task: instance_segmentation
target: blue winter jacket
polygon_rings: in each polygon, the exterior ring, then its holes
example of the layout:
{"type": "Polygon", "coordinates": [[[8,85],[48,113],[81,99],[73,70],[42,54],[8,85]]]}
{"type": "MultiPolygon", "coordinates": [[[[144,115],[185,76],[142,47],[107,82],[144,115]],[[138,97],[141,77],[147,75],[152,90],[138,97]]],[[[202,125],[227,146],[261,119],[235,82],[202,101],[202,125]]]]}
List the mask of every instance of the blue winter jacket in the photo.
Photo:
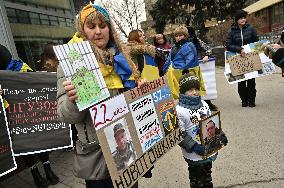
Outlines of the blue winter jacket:
{"type": "Polygon", "coordinates": [[[240,52],[242,49],[241,45],[242,46],[251,43],[257,42],[258,40],[257,34],[255,29],[249,24],[247,23],[240,29],[236,23],[233,25],[232,26],[230,31],[228,34],[226,43],[226,47],[228,51],[236,52],[240,53],[240,52]]]}
{"type": "Polygon", "coordinates": [[[176,48],[176,45],[174,45],[171,49],[170,53],[162,69],[165,74],[172,63],[173,68],[175,69],[179,69],[181,70],[193,68],[197,66],[199,66],[197,51],[193,43],[191,42],[185,42],[180,48],[174,57],[172,57],[174,48],[176,48]]]}

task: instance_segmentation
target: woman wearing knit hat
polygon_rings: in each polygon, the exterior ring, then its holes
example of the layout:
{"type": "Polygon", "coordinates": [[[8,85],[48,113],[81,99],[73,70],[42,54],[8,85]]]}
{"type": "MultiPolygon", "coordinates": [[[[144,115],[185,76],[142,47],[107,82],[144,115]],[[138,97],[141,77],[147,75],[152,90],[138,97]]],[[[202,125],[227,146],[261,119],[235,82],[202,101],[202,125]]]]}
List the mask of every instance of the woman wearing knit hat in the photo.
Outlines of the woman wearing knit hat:
{"type": "Polygon", "coordinates": [[[163,67],[163,71],[168,79],[169,85],[174,98],[177,99],[179,96],[179,88],[178,81],[180,77],[184,74],[188,73],[192,73],[197,76],[200,82],[200,92],[201,96],[206,95],[206,91],[205,86],[200,69],[199,65],[197,52],[196,48],[193,43],[188,40],[189,35],[186,26],[180,26],[175,29],[174,33],[175,37],[175,43],[171,49],[168,57],[163,67]]]}
{"type": "MultiPolygon", "coordinates": [[[[238,10],[235,15],[235,21],[232,26],[230,31],[228,34],[226,45],[227,50],[234,52],[240,53],[243,57],[245,54],[244,50],[241,46],[258,41],[258,39],[256,31],[251,25],[247,23],[246,18],[248,13],[246,11],[242,10],[238,10]]],[[[245,80],[247,81],[238,82],[238,92],[242,102],[242,107],[255,107],[255,103],[256,91],[255,87],[256,85],[254,77],[253,79],[245,80]]]]}
{"type": "MultiPolygon", "coordinates": [[[[205,147],[201,144],[199,134],[200,131],[199,126],[199,120],[207,116],[212,115],[209,107],[205,101],[201,100],[200,91],[200,84],[199,79],[195,76],[191,74],[186,74],[181,77],[179,81],[180,92],[178,105],[176,106],[177,116],[179,121],[179,125],[182,131],[182,135],[184,139],[179,145],[182,149],[182,152],[185,160],[188,164],[189,177],[190,181],[190,187],[193,188],[213,188],[212,178],[211,175],[212,163],[217,157],[217,153],[215,153],[206,159],[201,158],[205,152],[205,147]]],[[[224,133],[221,133],[221,141],[223,145],[227,145],[228,141],[224,133]]]]}
{"type": "MultiPolygon", "coordinates": [[[[95,2],[84,7],[76,18],[76,26],[77,32],[69,43],[76,42],[80,42],[84,40],[89,41],[92,47],[101,71],[111,96],[115,96],[128,89],[135,87],[144,82],[140,80],[140,74],[132,60],[122,47],[109,15],[105,8],[99,4],[95,2]]],[[[65,122],[75,125],[78,132],[78,140],[76,144],[76,151],[74,165],[74,170],[75,176],[85,179],[87,188],[95,187],[96,188],[112,188],[113,186],[99,142],[92,121],[88,108],[80,113],[75,103],[77,96],[75,87],[70,83],[72,82],[66,80],[61,66],[59,66],[57,73],[58,80],[57,84],[58,90],[57,96],[58,100],[57,110],[60,118],[65,122]]],[[[138,187],[137,183],[132,187],[138,187]]]]}

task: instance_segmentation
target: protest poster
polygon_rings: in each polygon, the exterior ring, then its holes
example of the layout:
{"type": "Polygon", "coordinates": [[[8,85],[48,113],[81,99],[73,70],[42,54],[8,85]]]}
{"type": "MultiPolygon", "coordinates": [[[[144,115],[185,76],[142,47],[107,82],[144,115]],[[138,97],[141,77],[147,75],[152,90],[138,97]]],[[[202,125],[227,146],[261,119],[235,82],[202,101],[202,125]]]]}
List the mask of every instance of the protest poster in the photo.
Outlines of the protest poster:
{"type": "Polygon", "coordinates": [[[205,96],[202,96],[202,99],[205,100],[212,100],[217,99],[217,94],[215,70],[215,58],[209,58],[208,62],[199,61],[199,64],[203,79],[205,84],[206,94],[205,96]]]}
{"type": "Polygon", "coordinates": [[[90,111],[94,125],[113,183],[114,187],[119,188],[127,188],[132,186],[141,177],[166,153],[172,148],[182,141],[182,136],[177,120],[174,102],[166,79],[164,77],[148,82],[139,88],[135,88],[94,106],[90,108],[90,111]]]}
{"type": "Polygon", "coordinates": [[[239,54],[234,52],[226,51],[225,52],[225,69],[224,74],[229,84],[233,84],[250,79],[268,75],[272,74],[276,72],[276,68],[271,59],[270,59],[260,50],[260,46],[268,41],[264,40],[263,40],[255,43],[251,43],[243,46],[244,49],[246,53],[254,52],[256,53],[257,52],[261,62],[262,68],[261,70],[249,72],[242,74],[234,76],[231,69],[230,65],[227,60],[239,54]]]}
{"type": "Polygon", "coordinates": [[[0,177],[3,176],[16,169],[17,167],[13,153],[12,145],[6,117],[2,96],[0,96],[0,177]]]}
{"type": "Polygon", "coordinates": [[[241,55],[236,55],[227,59],[227,63],[230,65],[231,71],[233,76],[236,76],[251,72],[256,71],[262,70],[262,65],[258,52],[249,52],[251,53],[247,53],[243,58],[241,55]]]}
{"type": "Polygon", "coordinates": [[[57,79],[55,73],[41,72],[30,72],[26,73],[7,71],[0,71],[0,83],[2,86],[4,96],[10,106],[6,109],[7,115],[7,119],[12,140],[13,149],[16,156],[20,155],[24,155],[65,148],[72,146],[71,132],[70,125],[59,121],[57,113],[57,102],[56,98],[57,90],[57,79]]]}
{"type": "Polygon", "coordinates": [[[220,149],[222,148],[221,137],[222,130],[221,127],[220,115],[220,111],[219,111],[207,117],[200,120],[199,123],[200,130],[200,135],[201,144],[205,146],[205,152],[204,156],[201,157],[206,158],[215,153],[220,149]]]}
{"type": "Polygon", "coordinates": [[[54,47],[54,50],[62,68],[64,72],[66,78],[72,82],[76,89],[78,97],[76,103],[80,111],[90,107],[103,100],[110,96],[109,92],[107,88],[95,56],[88,41],[83,41],[85,42],[78,43],[59,45],[54,47]]]}

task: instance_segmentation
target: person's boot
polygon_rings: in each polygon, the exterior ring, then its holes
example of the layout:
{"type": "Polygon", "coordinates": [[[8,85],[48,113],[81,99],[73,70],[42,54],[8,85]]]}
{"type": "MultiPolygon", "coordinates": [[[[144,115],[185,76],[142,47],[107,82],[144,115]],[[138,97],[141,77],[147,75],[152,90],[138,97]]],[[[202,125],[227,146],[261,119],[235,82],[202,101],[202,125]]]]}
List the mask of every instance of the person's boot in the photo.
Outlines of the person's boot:
{"type": "Polygon", "coordinates": [[[38,168],[33,168],[32,170],[31,168],[31,173],[33,177],[35,185],[39,188],[46,188],[48,187],[48,183],[46,179],[43,178],[40,174],[38,170],[38,168]]]}
{"type": "Polygon", "coordinates": [[[248,106],[248,102],[246,101],[242,101],[242,107],[247,107],[248,106]]]}
{"type": "Polygon", "coordinates": [[[50,184],[53,185],[57,184],[59,181],[59,179],[52,170],[50,164],[50,163],[42,165],[44,166],[44,170],[46,174],[46,177],[50,184]]]}
{"type": "Polygon", "coordinates": [[[248,105],[250,107],[255,107],[256,105],[254,101],[253,102],[249,102],[248,105]]]}

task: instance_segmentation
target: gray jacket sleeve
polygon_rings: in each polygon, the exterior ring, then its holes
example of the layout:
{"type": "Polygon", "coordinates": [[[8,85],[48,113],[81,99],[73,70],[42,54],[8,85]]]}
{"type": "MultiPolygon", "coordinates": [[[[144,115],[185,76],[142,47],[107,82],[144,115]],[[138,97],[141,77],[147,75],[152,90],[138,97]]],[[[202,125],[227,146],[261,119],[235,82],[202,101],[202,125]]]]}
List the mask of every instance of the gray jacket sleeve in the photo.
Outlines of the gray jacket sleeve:
{"type": "Polygon", "coordinates": [[[178,110],[177,113],[180,129],[181,127],[182,133],[183,141],[179,143],[179,146],[186,150],[186,152],[190,153],[192,152],[192,148],[196,143],[189,134],[187,134],[185,130],[186,118],[181,112],[180,114],[178,110]]]}
{"type": "Polygon", "coordinates": [[[183,141],[179,143],[179,146],[186,150],[186,152],[191,153],[192,151],[193,146],[197,143],[192,139],[193,138],[184,131],[182,133],[183,141]]]}
{"type": "Polygon", "coordinates": [[[78,108],[75,103],[71,102],[68,97],[65,91],[63,85],[63,83],[66,79],[62,68],[59,64],[57,71],[57,112],[61,120],[64,122],[72,124],[76,124],[82,122],[86,116],[87,110],[82,110],[84,111],[79,112],[78,108]]]}

